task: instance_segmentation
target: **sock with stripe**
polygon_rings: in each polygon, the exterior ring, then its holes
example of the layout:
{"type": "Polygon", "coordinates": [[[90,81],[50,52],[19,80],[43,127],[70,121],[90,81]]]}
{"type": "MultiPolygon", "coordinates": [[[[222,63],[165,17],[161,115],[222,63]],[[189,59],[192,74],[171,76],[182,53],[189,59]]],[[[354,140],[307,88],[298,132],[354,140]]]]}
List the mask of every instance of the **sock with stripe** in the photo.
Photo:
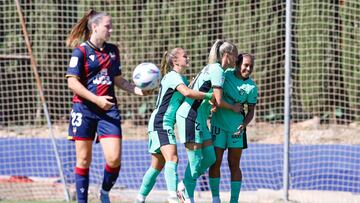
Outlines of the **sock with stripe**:
{"type": "Polygon", "coordinates": [[[115,184],[119,174],[120,168],[120,166],[115,168],[111,168],[107,163],[104,170],[104,174],[102,186],[102,190],[107,192],[110,191],[114,184],[115,184]]]}
{"type": "Polygon", "coordinates": [[[78,203],[87,203],[88,201],[88,196],[89,178],[89,168],[83,168],[75,167],[75,178],[77,197],[78,203]]]}

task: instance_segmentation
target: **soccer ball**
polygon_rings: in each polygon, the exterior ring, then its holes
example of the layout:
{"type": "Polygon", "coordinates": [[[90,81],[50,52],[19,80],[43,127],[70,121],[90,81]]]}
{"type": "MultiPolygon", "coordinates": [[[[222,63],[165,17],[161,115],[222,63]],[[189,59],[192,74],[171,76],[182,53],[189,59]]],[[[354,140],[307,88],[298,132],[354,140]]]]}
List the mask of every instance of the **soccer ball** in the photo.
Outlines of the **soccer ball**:
{"type": "Polygon", "coordinates": [[[132,78],[135,85],[143,90],[149,90],[154,89],[159,86],[161,77],[160,71],[158,67],[155,64],[147,62],[145,62],[136,66],[133,72],[132,78]]]}

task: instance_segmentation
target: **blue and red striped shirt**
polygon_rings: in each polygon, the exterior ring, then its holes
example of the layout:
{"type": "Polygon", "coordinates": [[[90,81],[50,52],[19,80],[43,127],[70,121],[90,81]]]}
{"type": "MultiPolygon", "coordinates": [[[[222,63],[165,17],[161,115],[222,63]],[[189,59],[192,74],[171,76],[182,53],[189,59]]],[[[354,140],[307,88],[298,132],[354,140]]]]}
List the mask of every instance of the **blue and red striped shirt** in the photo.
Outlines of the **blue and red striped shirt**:
{"type": "MultiPolygon", "coordinates": [[[[104,96],[106,95],[114,97],[110,102],[118,103],[115,96],[114,85],[114,77],[120,75],[121,75],[121,65],[119,51],[117,47],[113,44],[105,43],[103,49],[96,48],[90,41],[88,41],[76,47],[73,51],[71,59],[66,73],[66,77],[74,76],[78,78],[81,83],[90,91],[96,95],[100,96],[104,96]]],[[[83,103],[87,101],[76,94],[75,94],[73,98],[73,103],[83,103]]]]}

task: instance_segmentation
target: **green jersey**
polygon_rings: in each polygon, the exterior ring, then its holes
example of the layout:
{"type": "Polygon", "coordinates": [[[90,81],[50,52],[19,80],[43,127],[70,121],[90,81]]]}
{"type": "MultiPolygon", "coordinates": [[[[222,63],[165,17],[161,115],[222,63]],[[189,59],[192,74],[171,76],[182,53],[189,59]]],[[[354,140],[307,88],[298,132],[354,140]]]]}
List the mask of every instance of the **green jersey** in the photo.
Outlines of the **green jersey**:
{"type": "MultiPolygon", "coordinates": [[[[250,78],[243,80],[238,78],[235,74],[235,69],[228,69],[225,73],[225,79],[223,87],[223,97],[222,95],[223,100],[230,104],[240,103],[242,104],[255,105],[257,102],[258,90],[256,85],[254,81],[250,78]]],[[[212,116],[211,123],[215,125],[224,130],[231,132],[236,132],[239,125],[243,123],[244,118],[244,114],[234,112],[230,110],[222,108],[218,108],[216,112],[214,112],[212,116]]]]}
{"type": "MultiPolygon", "coordinates": [[[[212,92],[212,87],[222,87],[224,80],[224,71],[219,63],[213,63],[215,64],[210,64],[204,67],[200,73],[196,77],[194,80],[191,89],[207,93],[208,92],[212,92]]],[[[182,103],[177,112],[177,114],[185,118],[195,121],[197,120],[202,123],[206,123],[206,121],[210,113],[211,106],[208,101],[191,99],[192,98],[185,98],[184,102],[182,103]]]]}
{"type": "Polygon", "coordinates": [[[184,97],[181,93],[176,90],[177,86],[181,84],[188,85],[188,82],[186,78],[175,71],[171,71],[162,78],[161,82],[159,92],[156,103],[156,108],[152,113],[148,125],[148,131],[160,131],[166,129],[172,129],[174,128],[176,112],[179,107],[183,101],[184,97]]]}

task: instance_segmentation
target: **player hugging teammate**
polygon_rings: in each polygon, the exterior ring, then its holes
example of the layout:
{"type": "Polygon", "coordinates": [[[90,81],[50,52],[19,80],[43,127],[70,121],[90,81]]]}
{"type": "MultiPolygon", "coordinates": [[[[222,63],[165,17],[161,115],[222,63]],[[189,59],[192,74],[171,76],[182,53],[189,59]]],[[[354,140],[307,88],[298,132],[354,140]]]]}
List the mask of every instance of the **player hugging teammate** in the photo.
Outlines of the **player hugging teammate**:
{"type": "MultiPolygon", "coordinates": [[[[249,77],[253,69],[254,57],[249,54],[239,54],[235,45],[225,40],[217,40],[211,48],[208,63],[189,85],[190,90],[187,86],[187,81],[183,76],[179,75],[185,67],[189,67],[187,53],[182,48],[175,48],[169,53],[164,54],[165,63],[173,70],[166,74],[162,80],[155,109],[150,119],[148,128],[149,142],[149,151],[152,155],[152,164],[144,176],[141,188],[135,202],[144,202],[155,183],[158,175],[165,165],[165,177],[169,194],[168,202],[178,202],[175,198],[175,190],[181,202],[194,202],[194,193],[197,178],[211,166],[210,173],[210,184],[213,198],[213,202],[220,202],[219,192],[220,174],[220,167],[224,150],[229,148],[229,164],[231,172],[231,202],[237,202],[241,185],[241,171],[239,167],[242,149],[246,149],[246,127],[253,118],[255,106],[257,99],[257,89],[255,84],[249,77]],[[188,162],[183,181],[176,186],[177,178],[177,169],[178,159],[174,129],[175,118],[176,111],[176,122],[179,132],[180,142],[184,144],[188,158],[188,162]],[[213,118],[211,122],[213,130],[210,132],[207,121],[212,110],[213,118]],[[242,108],[247,104],[247,112],[242,108]]],[[[165,67],[163,61],[162,71],[165,67]]]]}

